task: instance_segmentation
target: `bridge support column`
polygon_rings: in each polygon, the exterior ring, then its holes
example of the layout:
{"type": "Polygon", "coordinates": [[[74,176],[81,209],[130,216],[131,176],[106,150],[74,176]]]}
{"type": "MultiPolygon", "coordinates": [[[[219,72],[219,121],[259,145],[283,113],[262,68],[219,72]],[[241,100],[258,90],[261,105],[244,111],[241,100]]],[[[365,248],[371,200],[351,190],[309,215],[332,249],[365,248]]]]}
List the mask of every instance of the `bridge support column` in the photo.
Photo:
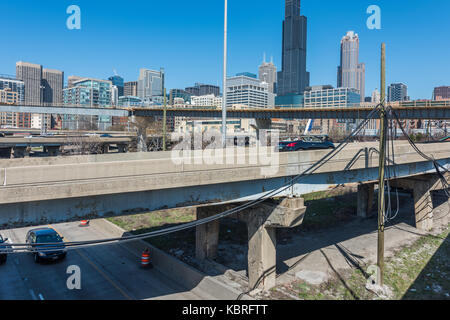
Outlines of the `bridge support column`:
{"type": "Polygon", "coordinates": [[[357,201],[357,214],[359,217],[366,218],[370,216],[372,211],[374,198],[374,184],[359,184],[358,186],[357,201]]]}
{"type": "Polygon", "coordinates": [[[23,158],[27,156],[27,148],[25,147],[14,147],[13,150],[13,157],[16,158],[23,158]]]}
{"type": "Polygon", "coordinates": [[[391,186],[399,187],[404,189],[411,190],[413,194],[416,228],[423,231],[430,231],[433,227],[433,204],[431,195],[431,191],[437,189],[439,186],[440,182],[438,178],[435,174],[431,174],[427,175],[419,176],[411,178],[399,179],[391,182],[391,186]]]}
{"type": "Polygon", "coordinates": [[[272,120],[270,119],[256,119],[255,122],[256,122],[257,138],[259,141],[260,137],[260,131],[263,130],[270,130],[271,128],[272,120]]]}
{"type": "Polygon", "coordinates": [[[56,147],[45,147],[45,151],[49,154],[49,156],[53,157],[58,156],[60,149],[60,147],[58,146],[56,147]]]}
{"type": "Polygon", "coordinates": [[[274,204],[269,202],[263,203],[255,207],[247,209],[246,211],[238,214],[238,218],[247,223],[248,231],[248,266],[249,288],[252,290],[258,288],[268,290],[276,285],[276,228],[292,228],[298,226],[302,223],[306,209],[303,198],[286,198],[278,204],[274,204]]]}
{"type": "Polygon", "coordinates": [[[268,290],[276,285],[276,229],[265,225],[264,213],[262,216],[255,213],[251,213],[248,222],[248,268],[249,288],[255,288],[259,287],[263,289],[268,290]]]}
{"type": "Polygon", "coordinates": [[[433,205],[431,196],[430,187],[429,183],[418,183],[413,189],[413,193],[415,214],[416,228],[420,230],[426,231],[430,231],[433,227],[433,205]]]}
{"type": "Polygon", "coordinates": [[[0,148],[0,158],[5,159],[9,159],[11,158],[12,148],[10,147],[6,148],[0,148]]]}
{"type": "MultiPolygon", "coordinates": [[[[196,258],[201,261],[207,259],[213,259],[217,257],[218,244],[219,240],[219,234],[220,224],[219,220],[217,220],[212,222],[198,226],[196,228],[196,258]]],[[[197,220],[209,217],[214,215],[220,213],[221,206],[206,206],[204,207],[197,207],[197,220]]]]}

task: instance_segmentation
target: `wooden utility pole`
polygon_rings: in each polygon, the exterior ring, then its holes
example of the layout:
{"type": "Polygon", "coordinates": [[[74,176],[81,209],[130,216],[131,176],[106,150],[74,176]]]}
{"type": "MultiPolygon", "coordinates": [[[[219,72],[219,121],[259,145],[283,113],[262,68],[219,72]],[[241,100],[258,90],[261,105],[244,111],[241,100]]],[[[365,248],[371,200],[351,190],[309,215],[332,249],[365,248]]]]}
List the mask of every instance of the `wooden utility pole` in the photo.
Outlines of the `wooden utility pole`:
{"type": "Polygon", "coordinates": [[[163,151],[166,151],[166,126],[167,118],[166,120],[167,103],[166,88],[164,88],[164,102],[163,119],[163,151]]]}
{"type": "Polygon", "coordinates": [[[380,281],[379,285],[383,286],[384,278],[384,241],[385,219],[385,170],[387,127],[386,111],[385,107],[386,93],[385,70],[385,45],[383,42],[381,50],[381,95],[380,118],[380,139],[379,172],[379,188],[378,211],[378,249],[377,262],[380,274],[379,277],[380,281]]]}

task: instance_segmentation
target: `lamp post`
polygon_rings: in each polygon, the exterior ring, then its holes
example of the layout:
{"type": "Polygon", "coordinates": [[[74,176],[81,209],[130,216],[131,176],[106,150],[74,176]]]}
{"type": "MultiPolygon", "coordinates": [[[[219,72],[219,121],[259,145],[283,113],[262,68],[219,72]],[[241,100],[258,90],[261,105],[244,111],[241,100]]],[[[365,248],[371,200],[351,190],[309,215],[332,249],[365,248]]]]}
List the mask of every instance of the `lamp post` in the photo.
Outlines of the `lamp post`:
{"type": "Polygon", "coordinates": [[[224,25],[224,55],[223,60],[224,58],[223,65],[223,90],[222,113],[222,144],[223,148],[226,148],[227,126],[227,112],[226,107],[227,89],[226,85],[227,81],[227,16],[228,6],[227,4],[228,0],[225,0],[225,4],[224,25]]]}

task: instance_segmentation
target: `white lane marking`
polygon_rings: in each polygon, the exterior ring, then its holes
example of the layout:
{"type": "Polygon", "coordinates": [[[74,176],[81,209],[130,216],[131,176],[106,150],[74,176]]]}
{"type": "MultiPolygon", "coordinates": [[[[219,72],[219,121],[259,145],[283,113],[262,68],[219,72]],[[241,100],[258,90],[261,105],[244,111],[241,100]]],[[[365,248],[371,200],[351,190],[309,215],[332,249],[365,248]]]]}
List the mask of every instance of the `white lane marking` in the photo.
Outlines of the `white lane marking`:
{"type": "Polygon", "coordinates": [[[29,293],[30,293],[33,299],[34,300],[38,300],[33,290],[31,289],[29,289],[29,293]]]}
{"type": "Polygon", "coordinates": [[[40,301],[41,300],[45,300],[42,295],[43,294],[39,294],[40,301]]]}

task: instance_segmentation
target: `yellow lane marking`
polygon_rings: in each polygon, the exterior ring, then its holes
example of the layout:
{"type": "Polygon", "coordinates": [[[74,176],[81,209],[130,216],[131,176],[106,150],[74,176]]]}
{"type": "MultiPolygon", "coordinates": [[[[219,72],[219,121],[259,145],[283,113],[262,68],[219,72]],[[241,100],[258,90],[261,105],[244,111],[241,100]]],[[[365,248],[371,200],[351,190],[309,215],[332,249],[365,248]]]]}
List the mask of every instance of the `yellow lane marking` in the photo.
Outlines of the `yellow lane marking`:
{"type": "MultiPolygon", "coordinates": [[[[87,262],[106,280],[122,294],[125,298],[129,300],[133,300],[130,296],[123,291],[115,282],[111,279],[100,269],[98,267],[95,263],[79,250],[77,249],[73,251],[77,252],[86,262],[87,262]]],[[[49,227],[55,230],[61,237],[61,233],[54,228],[53,226],[49,225],[49,227]]],[[[71,242],[71,241],[68,237],[64,237],[69,241],[67,242],[71,242]]]]}

